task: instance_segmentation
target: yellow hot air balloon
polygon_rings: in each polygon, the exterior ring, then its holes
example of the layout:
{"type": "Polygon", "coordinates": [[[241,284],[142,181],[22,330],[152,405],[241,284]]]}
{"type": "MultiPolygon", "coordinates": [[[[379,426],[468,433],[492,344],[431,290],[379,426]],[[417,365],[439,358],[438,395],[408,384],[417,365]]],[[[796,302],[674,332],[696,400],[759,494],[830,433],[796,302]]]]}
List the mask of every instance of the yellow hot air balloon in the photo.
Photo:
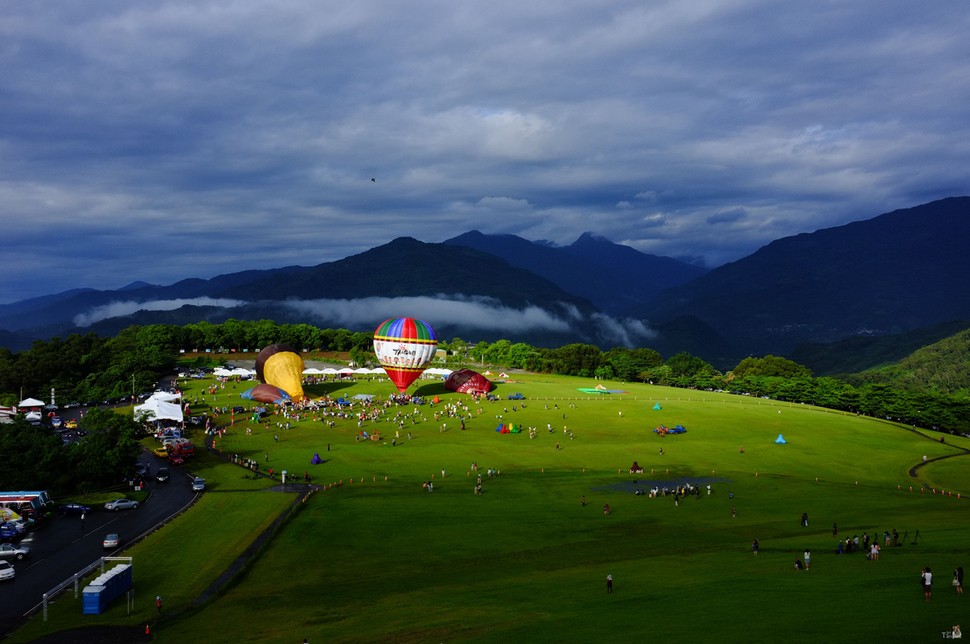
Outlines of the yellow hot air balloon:
{"type": "Polygon", "coordinates": [[[298,402],[305,397],[302,387],[302,381],[304,365],[302,357],[290,346],[283,344],[274,344],[266,347],[258,354],[255,367],[257,378],[263,383],[275,386],[287,393],[293,402],[298,402]]]}

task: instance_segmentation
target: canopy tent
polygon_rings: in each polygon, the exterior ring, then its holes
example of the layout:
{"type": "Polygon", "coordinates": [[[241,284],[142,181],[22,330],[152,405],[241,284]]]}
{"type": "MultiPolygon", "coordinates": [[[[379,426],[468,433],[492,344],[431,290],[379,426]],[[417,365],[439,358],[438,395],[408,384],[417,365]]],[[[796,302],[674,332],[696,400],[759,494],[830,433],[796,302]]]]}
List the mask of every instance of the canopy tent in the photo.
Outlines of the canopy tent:
{"type": "Polygon", "coordinates": [[[155,398],[148,398],[145,403],[134,408],[134,415],[135,419],[143,422],[150,422],[160,420],[171,420],[182,422],[184,418],[182,408],[177,404],[160,400],[155,398]]]}
{"type": "Polygon", "coordinates": [[[180,399],[182,394],[160,391],[155,391],[149,398],[148,400],[155,400],[163,402],[172,402],[180,399]]]}
{"type": "Polygon", "coordinates": [[[372,402],[376,395],[370,394],[366,394],[360,393],[362,394],[356,394],[352,399],[368,403],[372,402]]]}
{"type": "Polygon", "coordinates": [[[314,367],[310,367],[303,370],[303,375],[321,375],[325,372],[320,369],[314,367]]]}
{"type": "Polygon", "coordinates": [[[23,400],[18,403],[18,407],[26,407],[30,408],[35,407],[42,407],[46,404],[43,401],[32,398],[28,398],[23,400]]]}
{"type": "Polygon", "coordinates": [[[232,374],[232,370],[227,369],[223,368],[217,368],[212,372],[214,376],[219,377],[230,377],[232,374]]]}

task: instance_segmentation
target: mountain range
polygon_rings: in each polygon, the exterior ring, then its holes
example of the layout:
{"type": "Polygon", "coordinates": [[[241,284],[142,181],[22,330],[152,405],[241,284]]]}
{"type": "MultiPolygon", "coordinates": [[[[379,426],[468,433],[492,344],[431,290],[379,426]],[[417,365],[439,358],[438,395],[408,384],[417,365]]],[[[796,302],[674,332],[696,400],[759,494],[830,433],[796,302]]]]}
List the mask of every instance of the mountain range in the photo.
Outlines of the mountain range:
{"type": "Polygon", "coordinates": [[[77,289],[0,306],[0,345],[18,351],[34,340],[90,331],[108,336],[131,324],[213,322],[229,319],[264,319],[370,331],[385,317],[409,315],[430,320],[442,338],[461,337],[467,341],[506,339],[549,347],[584,341],[606,348],[623,345],[652,347],[667,356],[685,350],[725,369],[747,355],[808,355],[823,363],[826,343],[874,341],[931,327],[957,328],[970,317],[970,254],[963,248],[970,237],[970,197],[954,197],[848,224],[776,240],[743,259],[709,270],[672,258],[649,255],[586,232],[570,246],[557,247],[511,235],[487,235],[474,230],[437,244],[403,237],[356,255],[318,265],[247,271],[162,285],[134,282],[118,290],[77,289]]]}

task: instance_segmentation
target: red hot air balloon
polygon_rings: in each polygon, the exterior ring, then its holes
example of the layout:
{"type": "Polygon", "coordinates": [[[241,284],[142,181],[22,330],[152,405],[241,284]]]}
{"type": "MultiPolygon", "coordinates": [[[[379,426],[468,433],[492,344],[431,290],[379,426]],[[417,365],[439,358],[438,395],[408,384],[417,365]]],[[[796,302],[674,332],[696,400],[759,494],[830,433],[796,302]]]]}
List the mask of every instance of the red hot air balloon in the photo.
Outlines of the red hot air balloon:
{"type": "Polygon", "coordinates": [[[411,318],[390,318],[381,323],[375,331],[373,343],[375,352],[383,368],[399,391],[403,393],[412,382],[420,376],[435,355],[437,339],[434,329],[424,321],[411,318]]]}

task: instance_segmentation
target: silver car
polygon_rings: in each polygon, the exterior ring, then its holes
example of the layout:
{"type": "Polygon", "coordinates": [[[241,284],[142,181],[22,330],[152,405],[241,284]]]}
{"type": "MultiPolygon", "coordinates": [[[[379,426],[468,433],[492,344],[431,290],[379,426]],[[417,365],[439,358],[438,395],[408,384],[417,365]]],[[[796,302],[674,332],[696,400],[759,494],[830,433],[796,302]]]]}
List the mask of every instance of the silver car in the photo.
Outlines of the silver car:
{"type": "Polygon", "coordinates": [[[112,511],[118,511],[124,509],[137,509],[139,506],[139,502],[127,499],[117,499],[104,504],[104,509],[112,511]]]}
{"type": "Polygon", "coordinates": [[[30,549],[26,547],[16,545],[8,543],[0,544],[0,558],[5,559],[14,559],[21,560],[30,554],[30,549]]]}

